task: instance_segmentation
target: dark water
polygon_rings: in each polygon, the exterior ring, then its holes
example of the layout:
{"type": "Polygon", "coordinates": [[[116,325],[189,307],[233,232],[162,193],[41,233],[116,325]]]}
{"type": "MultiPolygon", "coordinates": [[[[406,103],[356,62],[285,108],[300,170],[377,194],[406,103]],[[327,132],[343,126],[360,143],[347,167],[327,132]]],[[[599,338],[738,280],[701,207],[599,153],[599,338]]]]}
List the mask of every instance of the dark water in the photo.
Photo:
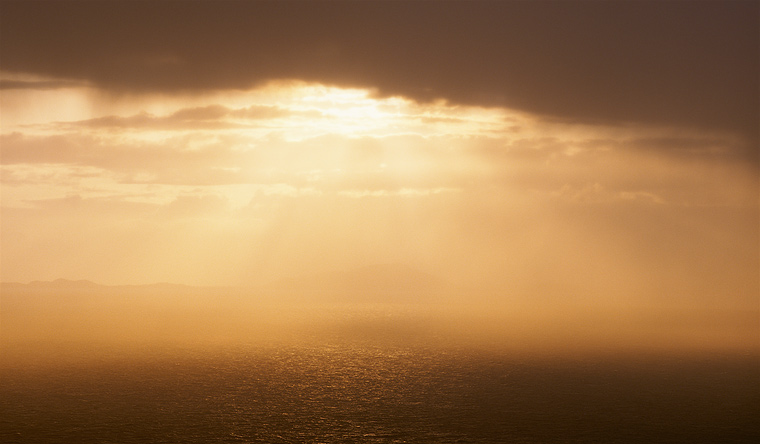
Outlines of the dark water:
{"type": "Polygon", "coordinates": [[[756,358],[665,358],[561,360],[521,360],[495,353],[457,352],[405,347],[322,346],[318,347],[245,348],[208,353],[162,353],[153,357],[104,359],[84,365],[73,362],[56,366],[13,365],[0,370],[0,443],[523,443],[599,442],[620,443],[709,443],[760,442],[760,377],[756,358]]]}

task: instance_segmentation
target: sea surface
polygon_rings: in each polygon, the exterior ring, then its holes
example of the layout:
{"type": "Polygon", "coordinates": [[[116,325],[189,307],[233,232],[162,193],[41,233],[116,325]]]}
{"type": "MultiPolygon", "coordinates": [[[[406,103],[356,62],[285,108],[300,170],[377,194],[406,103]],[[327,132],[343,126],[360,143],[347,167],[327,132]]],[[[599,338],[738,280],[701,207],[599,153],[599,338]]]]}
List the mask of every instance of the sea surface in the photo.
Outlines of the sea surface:
{"type": "Polygon", "coordinates": [[[726,356],[529,359],[498,352],[361,344],[323,344],[294,346],[218,348],[212,351],[167,350],[137,357],[114,355],[84,362],[72,360],[54,365],[13,364],[0,368],[0,443],[583,443],[760,443],[760,368],[757,357],[726,356]]]}

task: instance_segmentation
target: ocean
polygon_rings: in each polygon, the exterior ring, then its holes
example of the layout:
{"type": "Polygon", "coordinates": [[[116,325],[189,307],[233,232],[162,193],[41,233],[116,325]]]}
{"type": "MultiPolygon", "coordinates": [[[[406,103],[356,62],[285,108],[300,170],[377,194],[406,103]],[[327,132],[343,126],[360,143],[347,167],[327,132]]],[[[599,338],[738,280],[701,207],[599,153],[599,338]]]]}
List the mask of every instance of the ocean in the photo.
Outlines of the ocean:
{"type": "Polygon", "coordinates": [[[210,350],[166,349],[140,355],[96,354],[85,360],[72,359],[40,365],[22,360],[0,366],[0,443],[502,443],[760,443],[760,363],[755,356],[720,355],[680,356],[649,355],[564,358],[519,357],[491,350],[379,345],[364,343],[219,347],[210,350]]]}

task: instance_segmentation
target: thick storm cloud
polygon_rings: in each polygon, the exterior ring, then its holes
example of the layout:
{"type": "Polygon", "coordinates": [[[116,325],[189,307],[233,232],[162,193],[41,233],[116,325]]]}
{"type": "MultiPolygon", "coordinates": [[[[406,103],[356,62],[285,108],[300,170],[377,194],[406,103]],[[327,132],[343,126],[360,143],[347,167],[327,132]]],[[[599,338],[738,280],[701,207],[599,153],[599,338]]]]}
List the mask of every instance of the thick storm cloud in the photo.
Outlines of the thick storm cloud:
{"type": "MultiPolygon", "coordinates": [[[[734,1],[726,2],[193,2],[3,2],[0,44],[3,72],[34,74],[64,81],[85,81],[117,93],[244,89],[272,79],[291,78],[337,85],[374,88],[379,95],[401,95],[420,101],[443,99],[455,103],[510,107],[569,121],[659,124],[734,131],[749,139],[748,148],[757,142],[758,98],[758,3],[734,1]]],[[[4,82],[6,88],[33,87],[33,82],[4,82]]],[[[39,87],[51,87],[50,80],[38,82],[39,87]]]]}

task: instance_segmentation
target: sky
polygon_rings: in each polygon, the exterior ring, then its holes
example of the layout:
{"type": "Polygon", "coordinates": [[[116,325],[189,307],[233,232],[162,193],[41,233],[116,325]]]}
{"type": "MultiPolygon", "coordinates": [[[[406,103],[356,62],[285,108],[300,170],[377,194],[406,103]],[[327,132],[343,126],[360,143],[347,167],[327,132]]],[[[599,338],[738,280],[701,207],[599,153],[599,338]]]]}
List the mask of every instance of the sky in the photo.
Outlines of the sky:
{"type": "Polygon", "coordinates": [[[1,2],[0,13],[0,280],[7,282],[80,278],[111,285],[169,282],[193,285],[261,285],[280,279],[381,264],[400,264],[451,282],[518,299],[677,303],[757,308],[760,285],[758,102],[760,5],[755,1],[639,2],[370,2],[1,2]]]}

